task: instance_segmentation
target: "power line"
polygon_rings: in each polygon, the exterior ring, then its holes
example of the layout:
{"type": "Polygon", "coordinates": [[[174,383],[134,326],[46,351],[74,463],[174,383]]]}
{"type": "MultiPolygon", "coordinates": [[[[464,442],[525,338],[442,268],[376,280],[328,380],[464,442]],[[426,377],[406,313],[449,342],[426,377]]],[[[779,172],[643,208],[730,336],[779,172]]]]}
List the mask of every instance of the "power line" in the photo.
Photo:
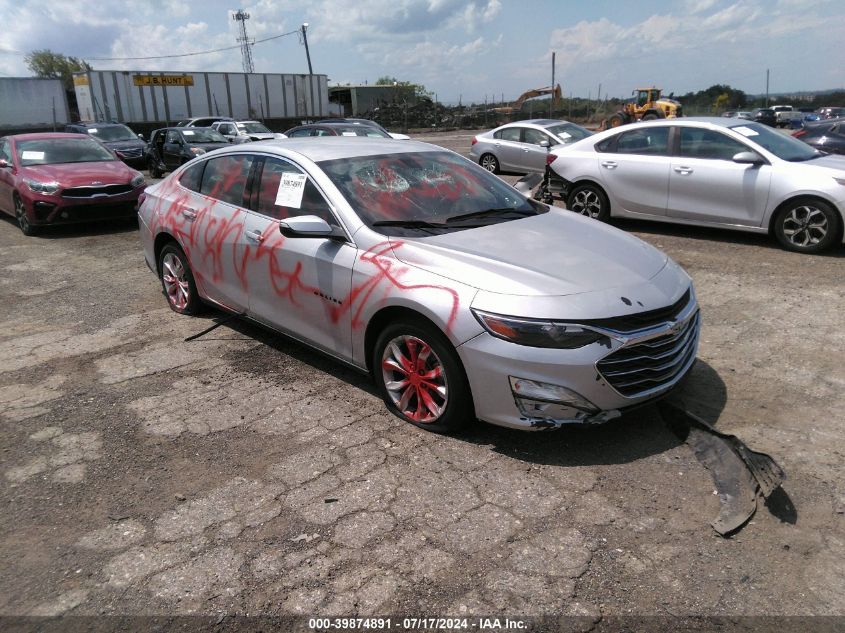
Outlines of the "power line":
{"type": "MultiPolygon", "coordinates": [[[[241,48],[240,44],[236,45],[201,51],[178,54],[163,55],[136,57],[79,57],[87,61],[130,61],[160,59],[169,59],[202,55],[241,48]]],[[[252,43],[257,44],[300,33],[299,28],[292,31],[256,40],[252,43]]],[[[30,54],[10,49],[0,49],[0,52],[9,54],[22,55],[30,54]]]]}

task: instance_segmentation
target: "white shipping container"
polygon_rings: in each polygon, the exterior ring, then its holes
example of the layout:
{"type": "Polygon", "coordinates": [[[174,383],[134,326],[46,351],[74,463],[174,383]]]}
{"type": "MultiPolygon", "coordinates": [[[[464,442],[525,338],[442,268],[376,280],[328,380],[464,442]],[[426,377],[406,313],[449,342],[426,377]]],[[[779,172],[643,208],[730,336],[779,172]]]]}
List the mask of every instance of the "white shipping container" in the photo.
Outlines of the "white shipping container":
{"type": "Polygon", "coordinates": [[[61,79],[55,79],[0,77],[0,129],[24,130],[28,128],[45,128],[63,131],[65,124],[69,122],[69,114],[66,94],[61,79]]]}
{"type": "Polygon", "coordinates": [[[258,73],[111,71],[87,71],[73,74],[81,120],[116,120],[127,123],[173,123],[188,118],[213,115],[228,116],[239,119],[314,118],[329,116],[327,75],[266,74],[258,73]]]}

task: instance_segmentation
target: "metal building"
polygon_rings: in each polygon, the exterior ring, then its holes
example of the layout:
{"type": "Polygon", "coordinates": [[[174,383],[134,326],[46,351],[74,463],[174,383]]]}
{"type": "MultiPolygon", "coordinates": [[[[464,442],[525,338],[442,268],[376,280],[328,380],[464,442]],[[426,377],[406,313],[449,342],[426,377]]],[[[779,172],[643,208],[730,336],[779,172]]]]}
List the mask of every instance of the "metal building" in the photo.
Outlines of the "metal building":
{"type": "Polygon", "coordinates": [[[0,130],[23,131],[29,129],[55,129],[61,132],[70,119],[66,94],[61,79],[52,79],[5,77],[0,77],[0,130]]]}
{"type": "Polygon", "coordinates": [[[211,115],[228,116],[240,119],[288,119],[325,117],[329,114],[327,75],[202,72],[103,71],[74,72],[74,84],[81,120],[116,120],[127,123],[174,123],[182,119],[211,115]]]}

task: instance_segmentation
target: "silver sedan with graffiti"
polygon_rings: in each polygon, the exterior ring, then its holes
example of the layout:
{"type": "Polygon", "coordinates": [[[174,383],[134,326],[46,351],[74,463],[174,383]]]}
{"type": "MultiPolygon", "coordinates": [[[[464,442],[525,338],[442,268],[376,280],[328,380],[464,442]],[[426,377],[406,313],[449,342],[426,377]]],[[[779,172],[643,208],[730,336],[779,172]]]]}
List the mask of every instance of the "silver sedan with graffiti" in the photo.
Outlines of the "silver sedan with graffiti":
{"type": "Polygon", "coordinates": [[[140,233],[147,263],[159,277],[170,308],[181,314],[196,314],[208,303],[288,335],[372,376],[388,408],[403,420],[433,431],[451,432],[476,419],[514,428],[543,429],[569,424],[603,422],[665,393],[680,381],[695,361],[699,332],[699,311],[690,277],[664,253],[613,227],[534,201],[472,162],[452,152],[420,142],[356,138],[313,138],[262,142],[222,149],[197,158],[146,190],[140,206],[140,233]]]}

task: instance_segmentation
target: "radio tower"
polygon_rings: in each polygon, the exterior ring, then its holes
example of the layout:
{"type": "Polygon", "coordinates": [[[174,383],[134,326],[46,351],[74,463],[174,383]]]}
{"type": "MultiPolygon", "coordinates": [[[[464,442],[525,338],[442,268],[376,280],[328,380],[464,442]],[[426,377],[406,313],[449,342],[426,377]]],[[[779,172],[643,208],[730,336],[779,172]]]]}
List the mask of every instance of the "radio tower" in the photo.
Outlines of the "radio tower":
{"type": "Polygon", "coordinates": [[[240,9],[233,15],[233,19],[239,22],[240,37],[236,40],[241,44],[242,62],[242,66],[245,73],[254,73],[254,67],[251,52],[251,47],[256,41],[248,37],[246,27],[246,20],[250,19],[250,14],[240,9]]]}

